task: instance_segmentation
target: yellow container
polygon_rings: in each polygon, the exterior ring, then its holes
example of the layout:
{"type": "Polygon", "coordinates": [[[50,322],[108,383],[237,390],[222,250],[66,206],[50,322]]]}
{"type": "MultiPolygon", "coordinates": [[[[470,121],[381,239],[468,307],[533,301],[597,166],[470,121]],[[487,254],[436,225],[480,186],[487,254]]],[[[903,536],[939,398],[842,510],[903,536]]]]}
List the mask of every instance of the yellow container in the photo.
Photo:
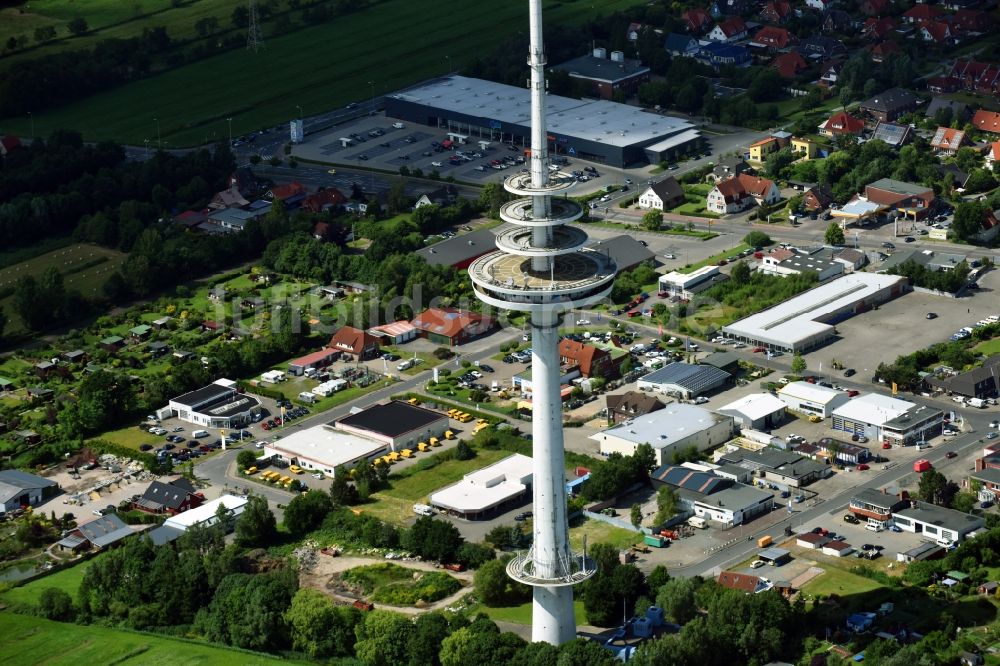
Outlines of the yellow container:
{"type": "Polygon", "coordinates": [[[430,437],[429,442],[430,446],[439,446],[440,442],[438,438],[436,437],[430,437]]]}
{"type": "Polygon", "coordinates": [[[252,467],[247,468],[245,472],[248,475],[252,475],[256,473],[258,469],[254,466],[250,466],[252,467]]]}
{"type": "Polygon", "coordinates": [[[414,454],[414,452],[410,449],[404,449],[401,453],[402,457],[407,458],[411,458],[414,454]]]}
{"type": "Polygon", "coordinates": [[[425,442],[422,442],[418,443],[417,448],[419,452],[425,452],[429,450],[430,450],[430,446],[426,443],[425,442]]]}
{"type": "Polygon", "coordinates": [[[455,439],[455,435],[453,431],[449,430],[446,430],[444,434],[445,439],[452,440],[450,439],[455,439]]]}
{"type": "Polygon", "coordinates": [[[290,471],[291,472],[298,475],[303,473],[303,469],[296,465],[291,465],[289,469],[290,471]]]}

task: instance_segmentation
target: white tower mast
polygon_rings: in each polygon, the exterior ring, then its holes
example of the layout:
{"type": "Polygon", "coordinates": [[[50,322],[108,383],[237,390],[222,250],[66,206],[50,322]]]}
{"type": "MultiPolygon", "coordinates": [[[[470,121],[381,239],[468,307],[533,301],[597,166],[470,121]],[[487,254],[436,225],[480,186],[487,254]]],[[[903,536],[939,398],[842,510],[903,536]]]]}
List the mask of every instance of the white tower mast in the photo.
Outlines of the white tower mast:
{"type": "Polygon", "coordinates": [[[553,194],[565,193],[576,181],[566,174],[549,172],[548,139],[545,118],[545,59],[542,34],[541,0],[530,0],[530,40],[529,55],[532,129],[529,173],[508,177],[504,189],[520,197],[501,206],[500,217],[516,227],[497,236],[498,250],[475,260],[468,270],[478,299],[498,308],[530,313],[532,334],[533,434],[533,498],[534,530],[532,547],[509,562],[507,572],[511,577],[533,587],[532,639],[558,645],[575,639],[576,629],[571,586],[593,576],[594,564],[583,554],[572,553],[569,545],[564,470],[564,449],[561,416],[558,328],[566,311],[596,303],[610,293],[616,271],[614,260],[599,252],[584,248],[588,237],[582,229],[565,225],[583,216],[581,204],[566,198],[552,198],[553,194]]]}

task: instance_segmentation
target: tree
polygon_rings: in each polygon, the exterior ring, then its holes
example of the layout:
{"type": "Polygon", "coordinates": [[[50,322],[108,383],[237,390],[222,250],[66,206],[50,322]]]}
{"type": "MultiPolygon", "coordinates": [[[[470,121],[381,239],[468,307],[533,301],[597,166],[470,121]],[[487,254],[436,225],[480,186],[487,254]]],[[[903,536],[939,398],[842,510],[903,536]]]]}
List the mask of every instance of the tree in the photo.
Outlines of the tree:
{"type": "Polygon", "coordinates": [[[455,451],[455,456],[457,460],[469,460],[476,456],[475,452],[464,440],[460,440],[456,446],[455,451]]]}
{"type": "Polygon", "coordinates": [[[335,606],[330,598],[323,593],[310,589],[300,589],[294,596],[290,607],[283,616],[289,627],[293,648],[305,652],[314,659],[322,659],[335,656],[352,656],[355,639],[355,628],[361,619],[361,612],[350,606],[335,606]]]}
{"type": "Polygon", "coordinates": [[[826,244],[836,246],[844,245],[845,239],[845,235],[843,230],[838,222],[832,221],[827,228],[824,235],[824,240],[826,244]]]}
{"type": "Polygon", "coordinates": [[[300,537],[318,528],[332,509],[332,504],[329,495],[320,490],[310,490],[306,493],[296,495],[288,504],[284,513],[283,522],[289,533],[296,537],[300,537]]]}
{"type": "Polygon", "coordinates": [[[767,233],[758,231],[751,231],[743,238],[743,242],[752,248],[770,246],[773,242],[767,233]]]}
{"type": "Polygon", "coordinates": [[[679,499],[675,490],[671,486],[664,485],[659,490],[656,497],[657,505],[657,512],[653,521],[654,526],[660,526],[674,516],[677,510],[679,499]]]}
{"type": "Polygon", "coordinates": [[[464,541],[458,530],[453,524],[427,516],[421,516],[403,536],[402,543],[404,548],[419,555],[424,558],[444,562],[452,562],[464,541]]]}
{"type": "Polygon", "coordinates": [[[697,614],[697,607],[695,595],[698,585],[694,578],[673,578],[668,581],[658,590],[656,598],[657,604],[663,610],[665,615],[680,624],[685,624],[694,618],[697,614]]]}
{"type": "Polygon", "coordinates": [[[661,228],[663,220],[663,213],[658,210],[651,210],[643,215],[641,222],[642,226],[646,229],[653,231],[659,230],[661,228]]]}
{"type": "Polygon", "coordinates": [[[920,500],[930,503],[943,505],[942,500],[944,496],[948,482],[945,476],[940,472],[934,469],[930,469],[923,472],[919,478],[917,494],[920,500]]]}
{"type": "Polygon", "coordinates": [[[256,466],[257,458],[253,450],[241,450],[237,456],[237,465],[241,470],[245,470],[252,466],[256,466]]]}
{"type": "Polygon", "coordinates": [[[69,32],[75,36],[79,36],[87,32],[89,28],[87,21],[82,17],[76,17],[67,22],[67,28],[69,32]]]}
{"type": "Polygon", "coordinates": [[[53,26],[45,26],[34,29],[34,38],[36,42],[41,43],[49,41],[53,39],[57,36],[56,28],[53,26]]]}
{"type": "Polygon", "coordinates": [[[408,663],[407,645],[411,624],[408,618],[400,614],[382,610],[374,610],[366,614],[363,622],[359,623],[356,628],[357,643],[355,645],[355,652],[357,659],[367,666],[395,666],[408,663]]]}
{"type": "Polygon", "coordinates": [[[964,240],[968,240],[977,234],[982,230],[982,225],[986,212],[986,207],[981,203],[977,201],[964,201],[956,205],[952,229],[959,239],[964,240]]]}
{"type": "Polygon", "coordinates": [[[475,589],[477,598],[487,606],[497,606],[502,605],[508,601],[508,586],[512,581],[506,573],[506,560],[495,560],[486,563],[477,570],[474,576],[475,589]]]}
{"type": "Polygon", "coordinates": [[[581,638],[577,638],[572,641],[559,646],[559,653],[556,666],[614,666],[618,663],[612,656],[610,652],[602,647],[595,641],[581,638]]]}
{"type": "Polygon", "coordinates": [[[334,469],[334,478],[331,484],[330,493],[330,497],[334,505],[344,505],[349,506],[357,503],[359,499],[357,489],[349,481],[349,472],[345,467],[341,466],[334,469]]]}
{"type": "Polygon", "coordinates": [[[637,528],[641,527],[642,519],[642,513],[641,506],[637,503],[633,504],[630,510],[630,522],[637,528]]]}
{"type": "Polygon", "coordinates": [[[43,590],[39,596],[38,607],[40,614],[47,619],[59,621],[72,621],[76,612],[70,595],[62,589],[49,587],[43,590]]]}
{"type": "Polygon", "coordinates": [[[744,261],[740,261],[735,264],[732,269],[729,278],[738,284],[749,284],[751,277],[751,270],[748,262],[744,261]]]}
{"type": "Polygon", "coordinates": [[[456,555],[456,561],[470,569],[477,569],[486,563],[496,558],[496,554],[493,548],[483,544],[466,542],[459,549],[456,555]]]}
{"type": "Polygon", "coordinates": [[[442,643],[449,633],[449,625],[448,620],[442,613],[436,612],[420,614],[414,622],[412,630],[409,632],[407,648],[409,655],[409,666],[440,666],[439,654],[442,643]]]}
{"type": "Polygon", "coordinates": [[[971,171],[965,185],[965,189],[967,193],[971,193],[982,192],[990,190],[997,186],[997,180],[991,172],[982,168],[976,168],[971,171]]]}
{"type": "Polygon", "coordinates": [[[7,315],[6,310],[0,307],[0,339],[2,339],[4,331],[9,320],[7,315]]]}
{"type": "Polygon", "coordinates": [[[792,360],[791,365],[791,369],[793,373],[797,375],[801,375],[807,368],[807,364],[805,360],[800,354],[802,353],[796,352],[792,360]]]}
{"type": "Polygon", "coordinates": [[[236,540],[239,544],[249,547],[265,547],[274,543],[277,534],[275,518],[269,507],[265,498],[257,495],[251,495],[242,514],[237,521],[235,530],[236,540]]]}
{"type": "Polygon", "coordinates": [[[249,24],[249,12],[246,6],[241,4],[234,7],[231,16],[231,22],[234,27],[239,28],[246,28],[249,24]]]}

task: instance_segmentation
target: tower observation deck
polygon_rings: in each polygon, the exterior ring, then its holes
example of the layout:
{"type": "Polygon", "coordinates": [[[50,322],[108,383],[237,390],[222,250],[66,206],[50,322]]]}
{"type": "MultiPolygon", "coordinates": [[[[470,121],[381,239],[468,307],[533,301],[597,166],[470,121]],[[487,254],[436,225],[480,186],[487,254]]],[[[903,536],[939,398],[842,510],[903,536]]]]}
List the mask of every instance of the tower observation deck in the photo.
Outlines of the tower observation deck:
{"type": "Polygon", "coordinates": [[[558,328],[566,311],[594,304],[610,293],[616,272],[615,262],[603,253],[585,248],[588,236],[581,228],[565,226],[583,216],[583,206],[565,196],[576,180],[564,173],[550,171],[545,111],[544,53],[542,35],[541,0],[529,0],[530,30],[531,147],[529,172],[506,178],[505,189],[518,197],[500,208],[501,219],[516,226],[496,238],[497,251],[478,258],[468,268],[477,298],[495,307],[529,313],[532,332],[533,416],[533,498],[534,530],[532,546],[509,562],[506,570],[511,577],[533,587],[532,639],[558,645],[575,639],[576,629],[571,586],[594,575],[594,563],[583,554],[573,552],[569,545],[564,478],[564,449],[561,416],[558,328]]]}

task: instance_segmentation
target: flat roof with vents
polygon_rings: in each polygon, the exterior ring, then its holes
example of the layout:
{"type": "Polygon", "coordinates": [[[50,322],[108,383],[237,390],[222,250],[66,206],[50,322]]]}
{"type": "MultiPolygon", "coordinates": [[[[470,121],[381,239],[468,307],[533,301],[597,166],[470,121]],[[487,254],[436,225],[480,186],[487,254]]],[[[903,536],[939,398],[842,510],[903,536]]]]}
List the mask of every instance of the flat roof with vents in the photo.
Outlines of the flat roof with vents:
{"type": "MultiPolygon", "coordinates": [[[[695,129],[694,125],[683,119],[646,112],[637,107],[604,100],[578,100],[556,95],[546,95],[546,122],[549,133],[621,147],[663,141],[672,136],[695,129]]],[[[524,88],[460,76],[448,76],[387,96],[388,99],[395,99],[438,109],[449,114],[462,114],[481,119],[481,126],[488,127],[494,122],[530,127],[530,91],[524,88]]]]}
{"type": "Polygon", "coordinates": [[[655,449],[667,447],[696,433],[712,427],[722,421],[732,422],[731,417],[716,414],[697,406],[683,403],[671,403],[663,409],[625,422],[591,436],[594,440],[601,442],[603,435],[609,435],[637,444],[648,443],[655,449]]]}

